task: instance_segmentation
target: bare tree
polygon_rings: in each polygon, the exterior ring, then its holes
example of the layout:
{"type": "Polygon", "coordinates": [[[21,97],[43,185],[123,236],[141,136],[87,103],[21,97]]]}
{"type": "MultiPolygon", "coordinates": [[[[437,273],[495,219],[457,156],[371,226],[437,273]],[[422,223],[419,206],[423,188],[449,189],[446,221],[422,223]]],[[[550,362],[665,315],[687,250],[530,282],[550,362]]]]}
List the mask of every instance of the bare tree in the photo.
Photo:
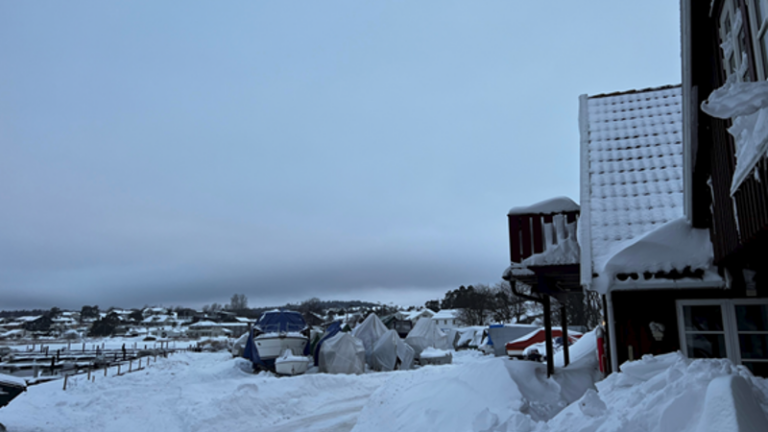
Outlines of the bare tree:
{"type": "Polygon", "coordinates": [[[458,320],[463,324],[469,326],[487,324],[495,308],[495,297],[489,285],[479,284],[476,286],[468,286],[462,293],[458,300],[459,304],[462,306],[459,310],[458,320]]]}
{"type": "Polygon", "coordinates": [[[234,294],[231,298],[230,302],[229,309],[233,311],[240,311],[246,309],[248,304],[248,300],[245,294],[234,294]]]}

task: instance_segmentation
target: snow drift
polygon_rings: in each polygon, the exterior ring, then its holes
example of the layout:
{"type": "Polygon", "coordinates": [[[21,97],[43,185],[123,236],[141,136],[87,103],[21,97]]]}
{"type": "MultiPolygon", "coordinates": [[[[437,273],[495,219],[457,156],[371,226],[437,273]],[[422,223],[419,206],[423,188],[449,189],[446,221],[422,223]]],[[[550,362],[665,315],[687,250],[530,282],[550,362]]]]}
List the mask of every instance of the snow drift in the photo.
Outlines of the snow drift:
{"type": "Polygon", "coordinates": [[[597,384],[598,392],[588,392],[575,404],[569,406],[537,431],[555,431],[672,432],[703,432],[726,431],[740,432],[765,431],[768,423],[768,380],[754,377],[744,366],[735,366],[727,359],[705,359],[689,360],[677,352],[654,357],[646,356],[641,360],[626,363],[621,366],[622,373],[613,374],[603,381],[597,384]]]}

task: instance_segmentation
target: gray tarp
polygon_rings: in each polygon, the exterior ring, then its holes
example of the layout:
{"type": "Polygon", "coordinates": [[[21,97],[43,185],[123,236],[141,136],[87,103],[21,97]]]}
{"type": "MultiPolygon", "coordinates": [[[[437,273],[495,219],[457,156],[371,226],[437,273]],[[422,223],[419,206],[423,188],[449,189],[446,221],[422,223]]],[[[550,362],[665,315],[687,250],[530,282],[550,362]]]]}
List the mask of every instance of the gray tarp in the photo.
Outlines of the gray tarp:
{"type": "Polygon", "coordinates": [[[429,347],[444,350],[453,349],[446,334],[438,328],[432,319],[421,319],[416,324],[404,341],[414,349],[417,358],[423,350],[429,347]]]}
{"type": "Polygon", "coordinates": [[[365,372],[365,349],[362,341],[356,338],[349,333],[342,332],[324,341],[319,352],[319,371],[327,373],[337,374],[341,373],[346,374],[361,374],[365,372]]]}
{"type": "Polygon", "coordinates": [[[375,345],[371,356],[372,367],[377,370],[381,371],[404,370],[411,369],[413,365],[415,352],[413,348],[405,343],[399,336],[395,330],[391,329],[384,334],[375,345]],[[398,358],[400,362],[398,366],[398,358]]]}
{"type": "Polygon", "coordinates": [[[351,334],[363,342],[365,349],[365,355],[366,361],[372,368],[371,357],[374,346],[378,341],[388,330],[376,314],[371,313],[363,322],[356,326],[351,334]]]}

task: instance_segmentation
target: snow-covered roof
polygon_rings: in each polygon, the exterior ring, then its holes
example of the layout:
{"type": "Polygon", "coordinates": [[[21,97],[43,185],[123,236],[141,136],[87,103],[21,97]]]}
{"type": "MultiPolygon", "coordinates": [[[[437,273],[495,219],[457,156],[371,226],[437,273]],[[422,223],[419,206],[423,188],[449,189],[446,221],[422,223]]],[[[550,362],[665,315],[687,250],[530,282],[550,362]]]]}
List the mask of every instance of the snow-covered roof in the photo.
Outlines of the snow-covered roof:
{"type": "MultiPolygon", "coordinates": [[[[581,210],[580,231],[582,259],[582,283],[590,287],[594,274],[609,273],[608,279],[599,290],[610,289],[614,276],[620,273],[656,272],[676,270],[680,271],[693,264],[701,264],[701,259],[689,260],[684,253],[666,255],[663,261],[654,256],[638,255],[623,261],[625,268],[618,268],[614,259],[620,252],[664,225],[683,217],[684,208],[683,185],[682,98],[680,85],[665,87],[588,97],[584,94],[580,99],[581,165],[581,210]],[[605,267],[610,263],[614,265],[610,268],[605,267]]],[[[680,232],[678,238],[697,238],[698,234],[680,232]]],[[[675,229],[688,230],[693,229],[677,224],[675,229]]],[[[697,240],[686,246],[701,245],[697,240]]],[[[679,248],[687,245],[672,245],[679,248]]]]}
{"type": "Polygon", "coordinates": [[[454,319],[458,317],[460,313],[460,309],[444,309],[439,311],[432,316],[432,319],[454,319]]]}
{"type": "Polygon", "coordinates": [[[200,321],[198,322],[190,325],[189,327],[208,327],[219,326],[219,323],[217,323],[210,321],[200,321]]]}
{"type": "Polygon", "coordinates": [[[39,315],[35,316],[27,316],[17,317],[15,320],[18,322],[32,322],[37,320],[41,318],[42,316],[43,315],[39,315]]]}
{"type": "Polygon", "coordinates": [[[529,206],[513,207],[508,213],[508,215],[537,214],[551,214],[568,212],[579,211],[579,205],[567,197],[558,197],[550,199],[529,206]]]}
{"type": "Polygon", "coordinates": [[[429,309],[424,309],[411,311],[406,313],[405,318],[407,320],[413,320],[421,316],[429,317],[433,317],[436,313],[429,309]]]}

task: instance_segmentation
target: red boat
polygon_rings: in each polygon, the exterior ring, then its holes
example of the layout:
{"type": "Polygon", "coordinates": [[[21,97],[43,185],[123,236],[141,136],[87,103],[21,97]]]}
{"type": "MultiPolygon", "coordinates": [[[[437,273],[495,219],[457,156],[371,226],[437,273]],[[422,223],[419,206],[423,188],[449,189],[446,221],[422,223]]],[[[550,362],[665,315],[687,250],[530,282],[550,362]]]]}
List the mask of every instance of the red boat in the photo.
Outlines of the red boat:
{"type": "MultiPolygon", "coordinates": [[[[509,342],[506,345],[506,351],[508,356],[513,357],[523,357],[523,351],[530,346],[535,344],[544,343],[546,339],[546,333],[544,328],[542,328],[509,342]]],[[[583,335],[578,332],[569,331],[568,338],[570,341],[569,345],[579,339],[583,335]]],[[[553,328],[552,333],[553,339],[555,338],[562,337],[562,330],[559,328],[553,328]]]]}

